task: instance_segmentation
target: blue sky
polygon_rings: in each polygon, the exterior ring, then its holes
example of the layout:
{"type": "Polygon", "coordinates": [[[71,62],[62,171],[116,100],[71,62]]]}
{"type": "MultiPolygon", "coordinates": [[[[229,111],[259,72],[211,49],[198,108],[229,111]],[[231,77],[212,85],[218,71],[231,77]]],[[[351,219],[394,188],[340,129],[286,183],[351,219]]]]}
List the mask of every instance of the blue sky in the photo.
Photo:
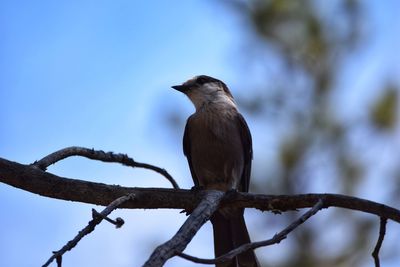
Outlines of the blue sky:
{"type": "MultiPolygon", "coordinates": [[[[0,33],[2,37],[0,44],[0,156],[19,162],[29,163],[53,151],[67,146],[76,145],[118,152],[127,153],[136,159],[165,167],[174,175],[182,187],[191,187],[191,181],[181,147],[182,128],[171,130],[165,122],[164,115],[167,108],[178,108],[189,115],[193,110],[186,98],[169,87],[197,74],[204,73],[227,79],[232,75],[226,65],[227,49],[233,37],[229,31],[230,19],[223,10],[205,1],[121,1],[117,3],[106,1],[71,1],[59,2],[1,1],[0,6],[0,33]]],[[[47,199],[0,184],[0,207],[6,214],[0,224],[0,266],[37,266],[45,262],[53,250],[58,249],[90,220],[90,205],[47,199]]],[[[118,211],[112,216],[122,216],[127,222],[123,229],[115,230],[112,225],[102,224],[95,233],[78,245],[79,250],[73,251],[63,258],[64,266],[140,266],[150,254],[155,245],[165,241],[173,235],[186,217],[175,211],[118,211]]],[[[49,168],[51,172],[64,176],[127,186],[169,187],[162,177],[147,171],[131,170],[120,166],[97,163],[88,160],[73,158],[49,168]]],[[[197,238],[197,245],[212,244],[208,225],[197,238]]],[[[183,260],[172,260],[167,266],[181,266],[183,260]]],[[[212,256],[212,246],[205,250],[212,256]]]]}
{"type": "MultiPolygon", "coordinates": [[[[169,87],[198,74],[208,74],[228,82],[234,94],[243,94],[236,86],[246,80],[240,76],[237,60],[241,35],[240,19],[215,2],[197,1],[0,1],[0,157],[27,164],[60,148],[75,145],[128,154],[139,161],[155,164],[167,169],[184,189],[193,186],[181,147],[183,124],[173,129],[164,121],[168,110],[175,109],[185,117],[194,110],[187,99],[169,87]]],[[[0,209],[3,215],[0,223],[0,266],[37,266],[45,262],[53,250],[57,250],[76,234],[89,220],[91,205],[47,199],[0,183],[0,209]]],[[[111,217],[122,216],[127,223],[116,231],[111,224],[104,223],[63,258],[64,266],[140,266],[150,254],[154,247],[171,237],[186,217],[176,211],[116,211],[111,217]]],[[[352,78],[362,63],[372,67],[364,69],[366,76],[378,73],[376,83],[389,72],[387,65],[391,66],[390,71],[400,71],[399,54],[392,53],[400,43],[399,34],[392,34],[389,30],[396,18],[395,8],[389,5],[377,7],[371,0],[369,7],[377,22],[374,26],[380,33],[376,39],[343,74],[345,87],[353,84],[352,78]],[[378,56],[390,50],[393,56],[378,56]]],[[[83,159],[72,158],[49,168],[50,172],[63,176],[126,186],[167,187],[171,186],[157,175],[143,170],[133,170],[117,165],[98,163],[83,159]]],[[[206,225],[188,247],[187,252],[200,256],[212,257],[211,225],[206,225]]],[[[363,94],[360,88],[370,80],[359,79],[354,86],[353,100],[363,94]]],[[[256,147],[255,159],[260,153],[261,133],[253,131],[256,147]]],[[[174,258],[166,266],[198,266],[174,258]]],[[[253,120],[249,119],[250,128],[260,129],[253,120]]],[[[262,225],[250,215],[247,222],[262,225]]],[[[348,108],[356,106],[349,102],[348,108]]],[[[374,89],[366,91],[374,94],[374,89]]]]}

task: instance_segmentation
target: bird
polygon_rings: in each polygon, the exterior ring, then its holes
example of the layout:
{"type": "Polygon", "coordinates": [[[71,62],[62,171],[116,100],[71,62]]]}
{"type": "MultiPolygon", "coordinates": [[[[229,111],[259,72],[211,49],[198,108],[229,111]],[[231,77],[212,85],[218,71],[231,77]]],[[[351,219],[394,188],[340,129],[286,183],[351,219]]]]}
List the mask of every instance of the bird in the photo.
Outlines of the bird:
{"type": "MultiPolygon", "coordinates": [[[[248,192],[253,154],[251,133],[245,119],[239,112],[233,96],[225,83],[218,79],[205,75],[198,75],[179,85],[172,86],[172,88],[185,94],[191,101],[195,108],[195,112],[187,119],[183,139],[183,151],[186,156],[195,188],[210,190],[218,190],[226,192],[233,190],[243,192],[248,192]]],[[[251,242],[244,218],[244,208],[227,208],[218,209],[210,218],[213,227],[214,245],[214,251],[216,258],[244,244],[251,242]]],[[[216,267],[257,267],[259,263],[253,250],[248,250],[228,262],[216,263],[216,267]]]]}

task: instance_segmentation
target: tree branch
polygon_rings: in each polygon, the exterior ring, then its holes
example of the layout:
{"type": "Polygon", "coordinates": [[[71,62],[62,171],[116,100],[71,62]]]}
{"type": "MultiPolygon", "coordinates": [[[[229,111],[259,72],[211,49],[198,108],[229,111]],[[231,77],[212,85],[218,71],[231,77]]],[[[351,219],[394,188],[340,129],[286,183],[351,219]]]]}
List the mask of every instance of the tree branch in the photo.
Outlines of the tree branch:
{"type": "Polygon", "coordinates": [[[50,154],[43,158],[35,162],[31,165],[35,166],[44,171],[51,165],[66,158],[73,156],[80,156],[95,160],[106,162],[110,162],[119,163],[123,165],[135,168],[135,167],[148,169],[156,172],[162,175],[172,184],[174,189],[179,189],[178,185],[172,176],[164,169],[150,164],[137,162],[133,159],[129,157],[125,154],[118,154],[111,152],[105,152],[101,150],[88,149],[88,148],[72,146],[62,149],[50,154]]]}
{"type": "Polygon", "coordinates": [[[156,248],[150,257],[142,267],[154,267],[163,266],[166,261],[170,258],[174,256],[185,249],[187,245],[192,239],[197,232],[204,223],[207,222],[210,217],[218,207],[221,200],[224,195],[222,191],[208,190],[204,195],[200,203],[194,210],[172,239],[161,245],[156,248]]]}
{"type": "Polygon", "coordinates": [[[53,260],[57,259],[57,264],[61,266],[62,255],[76,246],[79,241],[86,235],[87,235],[93,231],[97,225],[101,223],[103,219],[109,215],[112,211],[116,209],[122,204],[126,202],[134,199],[134,194],[129,194],[118,198],[109,204],[103,211],[98,214],[102,215],[100,216],[93,212],[92,214],[93,219],[89,222],[87,226],[80,231],[75,238],[70,241],[64,246],[59,250],[53,253],[53,254],[43,266],[44,267],[49,266],[53,260]]]}
{"type": "MultiPolygon", "coordinates": [[[[140,209],[156,209],[160,208],[193,210],[197,205],[201,199],[201,194],[188,190],[181,190],[157,188],[137,188],[117,186],[60,177],[50,173],[42,171],[32,166],[9,161],[5,159],[0,158],[0,182],[37,194],[53,198],[80,202],[106,206],[114,200],[130,193],[135,193],[135,201],[130,201],[121,205],[121,208],[140,209]]],[[[337,207],[361,211],[389,219],[400,223],[400,210],[394,208],[386,205],[359,198],[336,194],[311,194],[289,195],[267,195],[243,193],[237,193],[239,192],[225,195],[220,206],[228,206],[246,208],[256,208],[263,211],[273,210],[286,211],[313,207],[320,199],[324,199],[324,207],[337,207]]]]}
{"type": "Polygon", "coordinates": [[[386,231],[386,229],[387,219],[382,217],[380,219],[380,225],[379,236],[375,247],[373,252],[372,253],[372,257],[374,258],[375,266],[376,267],[380,267],[379,252],[383,242],[386,231]]]}
{"type": "Polygon", "coordinates": [[[183,253],[177,253],[176,255],[183,258],[196,263],[209,264],[215,264],[225,262],[231,260],[238,255],[250,249],[255,249],[261,247],[268,246],[279,243],[283,240],[287,238],[287,235],[314,215],[323,208],[323,201],[319,200],[313,207],[292,223],[284,229],[278,233],[274,235],[274,237],[270,239],[262,241],[245,244],[234,249],[229,252],[218,257],[214,259],[204,259],[196,257],[183,253]]]}

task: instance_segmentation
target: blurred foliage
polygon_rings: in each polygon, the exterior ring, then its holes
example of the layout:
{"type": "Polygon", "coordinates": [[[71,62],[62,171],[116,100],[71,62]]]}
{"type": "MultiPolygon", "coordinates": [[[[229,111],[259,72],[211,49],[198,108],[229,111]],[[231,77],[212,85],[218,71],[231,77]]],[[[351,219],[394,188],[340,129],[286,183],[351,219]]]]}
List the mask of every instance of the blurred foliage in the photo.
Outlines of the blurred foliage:
{"type": "Polygon", "coordinates": [[[302,146],[300,138],[290,137],[287,142],[283,143],[280,149],[280,160],[282,164],[284,169],[293,169],[298,163],[301,158],[301,155],[304,148],[302,146]]]}
{"type": "Polygon", "coordinates": [[[382,95],[377,101],[374,106],[370,115],[373,123],[379,128],[388,130],[393,129],[396,125],[397,120],[398,104],[398,93],[396,89],[391,86],[387,86],[389,87],[384,91],[382,95]]]}
{"type": "MultiPolygon", "coordinates": [[[[363,8],[364,2],[353,0],[323,1],[261,0],[248,1],[237,0],[225,2],[226,7],[233,8],[236,14],[245,18],[248,32],[256,36],[246,44],[254,48],[252,53],[247,53],[248,57],[267,68],[271,62],[280,66],[279,71],[272,74],[265,72],[264,83],[238,102],[248,113],[257,114],[259,118],[267,118],[271,124],[286,123],[279,142],[277,156],[281,169],[272,177],[273,181],[265,181],[266,174],[253,172],[254,188],[260,192],[283,194],[306,193],[317,190],[354,195],[364,186],[373,167],[363,156],[369,145],[380,141],[379,138],[396,138],[392,136],[368,136],[361,145],[364,151],[356,149],[355,134],[360,132],[367,133],[372,124],[362,123],[362,119],[352,116],[339,116],[340,104],[334,102],[333,95],[338,90],[337,85],[343,69],[350,55],[363,47],[363,28],[368,17],[363,8]],[[264,106],[274,107],[274,118],[262,115],[269,115],[264,106]],[[318,178],[322,187],[317,185],[318,178]]],[[[331,221],[330,227],[341,224],[346,225],[342,236],[324,243],[321,238],[326,230],[324,223],[311,221],[297,230],[288,242],[294,242],[295,249],[283,257],[269,261],[268,249],[263,250],[266,256],[264,266],[307,266],[359,266],[372,265],[372,260],[369,256],[373,248],[380,219],[356,215],[345,216],[337,209],[321,216],[326,216],[324,222],[331,221]],[[320,251],[326,251],[328,256],[321,255],[320,251]],[[339,253],[327,253],[333,249],[339,253]]],[[[371,110],[366,111],[374,128],[391,130],[398,127],[398,88],[394,86],[382,87],[380,98],[375,101],[371,110]]],[[[288,224],[297,215],[290,215],[281,217],[280,226],[288,224]]],[[[262,159],[254,164],[265,164],[264,160],[272,159],[262,159]]],[[[388,195],[386,200],[398,199],[388,195]]],[[[399,255],[395,254],[391,256],[400,259],[399,255]]]]}
{"type": "MultiPolygon", "coordinates": [[[[388,81],[383,81],[376,97],[364,105],[359,105],[357,98],[348,105],[362,107],[362,111],[346,107],[341,101],[352,88],[340,88],[344,78],[358,80],[359,77],[346,77],[345,72],[352,60],[358,60],[359,52],[367,47],[373,33],[369,27],[370,18],[365,8],[368,2],[353,0],[318,1],[314,0],[231,0],[223,2],[223,7],[244,19],[245,30],[242,39],[243,51],[234,55],[236,61],[239,53],[247,61],[237,78],[241,80],[245,95],[234,95],[241,109],[254,119],[253,138],[255,148],[259,149],[261,143],[271,145],[263,150],[268,152],[260,156],[260,149],[253,162],[252,183],[252,192],[279,194],[291,194],[317,192],[337,193],[358,196],[395,206],[400,204],[400,160],[398,156],[399,142],[399,85],[387,74],[388,81]],[[258,139],[263,135],[254,129],[267,129],[264,135],[267,141],[258,139]],[[270,166],[275,163],[272,171],[262,166],[270,166]]],[[[286,267],[372,266],[373,262],[370,255],[375,244],[379,227],[379,218],[339,209],[331,209],[320,214],[299,228],[278,246],[256,250],[263,261],[263,266],[286,267]],[[280,249],[280,253],[269,253],[280,249]]],[[[266,239],[268,231],[280,230],[295,219],[299,213],[286,213],[279,216],[265,216],[265,229],[258,229],[257,240],[266,239]]],[[[380,257],[390,261],[400,261],[400,254],[396,250],[398,243],[386,239],[380,257]]],[[[170,123],[182,122],[181,114],[175,114],[170,123]]],[[[355,84],[353,80],[347,84],[355,84]]]]}

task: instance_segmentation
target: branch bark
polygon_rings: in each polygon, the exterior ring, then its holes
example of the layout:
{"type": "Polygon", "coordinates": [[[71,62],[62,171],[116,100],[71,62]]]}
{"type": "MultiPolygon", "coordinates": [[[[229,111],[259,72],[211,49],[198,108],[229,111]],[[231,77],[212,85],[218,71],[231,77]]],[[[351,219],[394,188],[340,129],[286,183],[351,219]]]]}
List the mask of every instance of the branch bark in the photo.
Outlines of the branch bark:
{"type": "MultiPolygon", "coordinates": [[[[114,200],[120,197],[131,193],[135,193],[135,200],[131,200],[124,203],[120,208],[141,209],[156,209],[160,208],[193,210],[198,204],[202,196],[201,192],[195,192],[188,190],[181,190],[157,188],[135,188],[110,185],[60,177],[29,165],[25,165],[10,161],[0,158],[0,182],[37,194],[53,198],[80,202],[106,206],[114,200]]],[[[226,194],[222,200],[221,207],[230,206],[248,208],[256,208],[263,211],[271,211],[277,210],[281,211],[294,210],[304,208],[312,208],[321,198],[324,203],[324,208],[331,207],[337,207],[360,211],[376,215],[400,223],[400,210],[394,208],[386,205],[363,199],[337,194],[311,194],[289,195],[266,195],[243,193],[237,193],[226,194]]]]}

